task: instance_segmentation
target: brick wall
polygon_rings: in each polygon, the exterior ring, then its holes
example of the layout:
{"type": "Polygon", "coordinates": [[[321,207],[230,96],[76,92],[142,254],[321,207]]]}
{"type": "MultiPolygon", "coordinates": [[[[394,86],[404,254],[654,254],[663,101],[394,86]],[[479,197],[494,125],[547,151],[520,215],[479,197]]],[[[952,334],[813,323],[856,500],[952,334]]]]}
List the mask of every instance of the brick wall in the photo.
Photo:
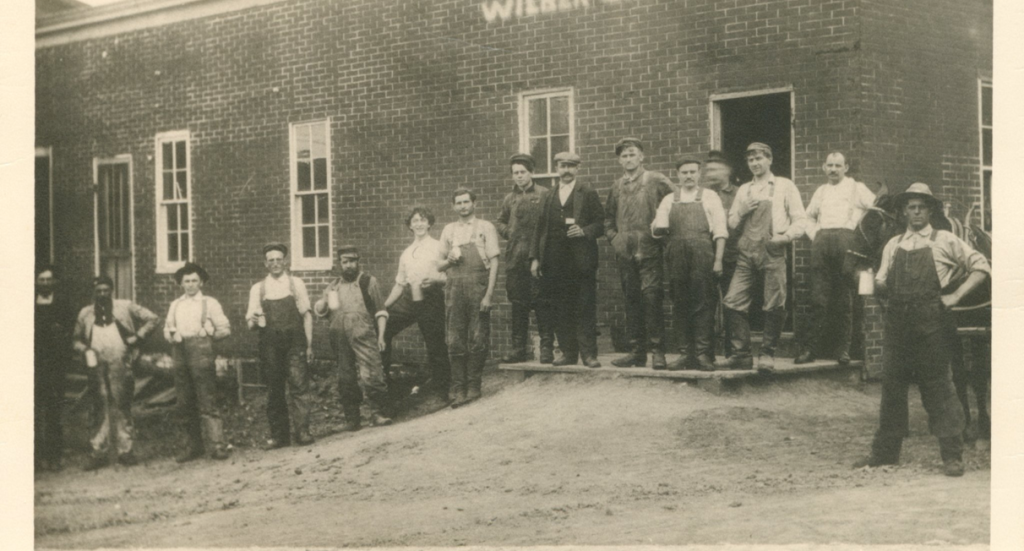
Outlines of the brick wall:
{"type": "MultiPolygon", "coordinates": [[[[234,324],[240,328],[249,286],[264,274],[258,249],[267,241],[289,239],[288,123],[331,118],[333,240],[362,246],[365,268],[389,286],[409,235],[401,220],[412,202],[427,204],[439,216],[434,235],[451,220],[449,191],[462,185],[478,191],[478,215],[493,220],[510,183],[506,161],[518,148],[518,94],[561,86],[574,89],[576,148],[584,160],[579,179],[596,187],[603,198],[620,171],[612,147],[622,135],[644,138],[648,168],[670,174],[676,158],[710,150],[710,94],[791,88],[794,96],[794,179],[806,203],[823,178],[819,167],[829,149],[849,150],[858,178],[901,181],[918,166],[934,167],[917,179],[941,178],[941,164],[926,162],[933,152],[967,166],[977,150],[934,131],[936,125],[953,130],[941,114],[963,108],[959,101],[924,103],[905,93],[920,79],[933,87],[930,98],[953,86],[944,66],[904,60],[901,24],[947,26],[962,20],[960,4],[947,0],[920,21],[910,19],[917,12],[867,0],[689,0],[630,0],[592,3],[586,10],[487,23],[477,1],[351,2],[287,2],[37,50],[37,144],[54,147],[54,179],[57,190],[57,260],[76,276],[76,296],[85,301],[92,264],[91,159],[127,153],[133,158],[137,300],[162,312],[176,293],[171,276],[154,274],[154,135],[187,128],[191,133],[195,258],[214,274],[207,291],[224,303],[234,324]],[[892,9],[907,20],[885,21],[892,9]],[[922,135],[941,141],[916,146],[922,135]]],[[[623,305],[610,249],[602,239],[599,275],[599,323],[606,329],[623,322],[623,305]]],[[[497,284],[493,347],[500,354],[509,344],[503,275],[497,284]]],[[[797,315],[805,310],[807,246],[797,245],[797,315]]],[[[239,355],[253,350],[253,338],[240,329],[228,345],[239,355]]],[[[324,272],[301,272],[313,294],[319,294],[330,275],[324,272]]],[[[963,32],[940,55],[963,58],[963,32]]],[[[416,357],[418,335],[403,339],[416,357]]]]}

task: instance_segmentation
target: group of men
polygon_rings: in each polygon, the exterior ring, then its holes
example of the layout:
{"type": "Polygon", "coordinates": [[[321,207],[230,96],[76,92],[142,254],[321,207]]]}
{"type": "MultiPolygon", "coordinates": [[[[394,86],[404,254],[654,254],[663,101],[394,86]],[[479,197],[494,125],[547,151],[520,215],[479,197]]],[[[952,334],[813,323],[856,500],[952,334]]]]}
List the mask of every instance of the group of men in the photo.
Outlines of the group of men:
{"type": "MultiPolygon", "coordinates": [[[[511,307],[512,349],[503,362],[522,362],[534,357],[528,326],[531,309],[536,313],[541,363],[599,368],[596,325],[598,238],[604,234],[614,251],[624,298],[629,353],[611,362],[616,367],[644,367],[661,370],[774,369],[774,355],[786,316],[786,256],[790,243],[806,234],[811,239],[812,325],[796,363],[814,361],[829,318],[841,320],[836,360],[849,363],[853,272],[847,255],[859,220],[876,199],[866,186],[846,176],[849,166],[842,152],[830,152],[823,167],[829,181],[816,191],[806,212],[794,182],[771,172],[772,149],[755,141],[744,152],[753,179],[737,188],[732,182],[732,168],[722,153],[713,150],[703,162],[689,157],[675,163],[679,184],[644,168],[643,142],[625,137],[614,148],[624,174],[613,184],[603,206],[595,189],[577,179],[581,157],[570,151],[553,156],[558,177],[550,189],[534,183],[535,160],[519,153],[508,162],[514,186],[503,201],[496,225],[475,216],[476,193],[463,187],[450,195],[457,220],[445,226],[438,241],[428,233],[436,218],[427,207],[414,207],[404,221],[414,240],[401,255],[395,283],[386,299],[376,278],[361,270],[359,249],[347,245],[336,250],[340,274],[312,304],[304,281],[288,272],[288,247],[274,242],[262,248],[266,277],[251,287],[245,319],[248,328],[259,333],[259,361],[268,390],[269,449],[312,443],[308,365],[314,358],[313,315],[329,320],[329,341],[336,358],[345,432],[361,429],[360,404],[367,401],[372,425],[389,425],[387,393],[393,338],[414,322],[420,327],[430,366],[429,390],[454,408],[480,398],[483,368],[489,354],[490,318],[501,253],[499,238],[505,238],[506,291],[511,307]],[[757,282],[763,283],[764,337],[757,359],[752,356],[748,312],[757,282]],[[666,363],[663,282],[666,268],[678,335],[679,359],[666,363]],[[720,295],[725,327],[725,361],[715,362],[715,315],[720,295]]],[[[906,426],[906,385],[917,379],[949,474],[963,474],[958,441],[963,420],[950,379],[947,354],[942,338],[946,310],[985,278],[990,269],[983,257],[949,232],[933,231],[927,220],[938,204],[925,184],[915,184],[897,198],[908,219],[908,231],[887,244],[876,284],[888,293],[881,425],[866,465],[896,463],[906,426]]],[[[73,331],[65,303],[54,295],[54,268],[37,270],[36,329],[37,464],[45,468],[60,464],[59,379],[63,379],[61,335],[72,333],[73,346],[87,364],[96,401],[90,470],[107,464],[114,441],[118,463],[134,465],[131,368],[139,341],[158,327],[158,316],[131,301],[112,299],[113,282],[106,275],[94,279],[94,303],[80,310],[73,331]]],[[[230,456],[217,406],[213,343],[232,333],[219,301],[201,292],[210,275],[191,261],[174,274],[184,293],[170,304],[163,332],[172,349],[180,431],[184,442],[177,461],[230,456]]]]}

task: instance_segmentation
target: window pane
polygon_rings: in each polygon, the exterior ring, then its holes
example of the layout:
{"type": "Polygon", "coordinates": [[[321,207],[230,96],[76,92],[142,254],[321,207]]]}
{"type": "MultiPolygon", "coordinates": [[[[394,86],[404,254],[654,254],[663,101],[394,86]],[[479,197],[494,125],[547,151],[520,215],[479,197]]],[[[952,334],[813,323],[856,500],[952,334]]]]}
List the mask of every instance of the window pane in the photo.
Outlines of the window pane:
{"type": "Polygon", "coordinates": [[[302,191],[310,191],[310,166],[308,160],[299,160],[296,166],[297,186],[297,190],[302,191]]]}
{"type": "Polygon", "coordinates": [[[534,178],[534,183],[538,184],[544,187],[551,189],[554,183],[555,178],[534,178]]]}
{"type": "Polygon", "coordinates": [[[329,243],[329,230],[328,226],[318,226],[318,240],[319,238],[318,247],[318,256],[324,258],[330,258],[329,243]]]}
{"type": "Polygon", "coordinates": [[[328,194],[316,194],[317,212],[317,218],[316,220],[318,224],[327,224],[328,222],[329,213],[328,194]]]}
{"type": "Polygon", "coordinates": [[[295,128],[295,150],[297,159],[304,159],[308,160],[310,157],[310,127],[307,125],[300,125],[295,128]]]}
{"type": "Polygon", "coordinates": [[[172,262],[180,259],[179,252],[178,234],[174,232],[170,232],[167,234],[168,242],[168,256],[167,260],[172,262]]]}
{"type": "Polygon", "coordinates": [[[310,125],[312,153],[312,158],[316,159],[321,158],[326,158],[327,154],[326,141],[327,140],[326,135],[325,124],[319,123],[310,125]]]}
{"type": "Polygon", "coordinates": [[[985,129],[982,131],[983,145],[983,157],[982,164],[985,166],[992,166],[992,129],[985,129]]]}
{"type": "Polygon", "coordinates": [[[166,207],[167,211],[167,231],[176,231],[178,228],[178,210],[177,205],[169,205],[166,207]]]}
{"type": "Polygon", "coordinates": [[[992,117],[993,108],[992,101],[992,92],[993,90],[991,86],[982,86],[982,124],[986,126],[993,126],[992,117]]]}
{"type": "Polygon", "coordinates": [[[178,226],[179,231],[184,232],[188,231],[189,223],[189,208],[187,204],[179,204],[178,207],[179,211],[178,218],[179,228],[178,226]]]}
{"type": "Polygon", "coordinates": [[[529,132],[529,137],[547,135],[547,108],[546,104],[547,100],[542,98],[542,99],[529,100],[528,104],[529,132]]]}
{"type": "Polygon", "coordinates": [[[163,200],[174,200],[174,173],[170,171],[162,171],[163,185],[163,200]]]}
{"type": "Polygon", "coordinates": [[[315,241],[316,233],[316,228],[312,226],[302,228],[302,237],[303,257],[309,258],[311,257],[315,257],[316,253],[316,245],[315,241]]]}
{"type": "Polygon", "coordinates": [[[164,142],[161,144],[162,168],[165,170],[173,169],[173,144],[170,142],[164,142]]]}
{"type": "Polygon", "coordinates": [[[315,204],[316,196],[314,195],[306,195],[300,197],[301,205],[301,223],[304,225],[314,224],[316,219],[316,202],[315,204]]]}
{"type": "Polygon", "coordinates": [[[551,99],[551,134],[569,134],[569,116],[568,97],[557,97],[551,99]]]}
{"type": "Polygon", "coordinates": [[[190,234],[186,232],[179,233],[181,242],[180,251],[180,257],[176,260],[188,260],[190,242],[189,244],[189,236],[190,234]]]}
{"type": "Polygon", "coordinates": [[[535,174],[545,174],[550,172],[548,166],[549,153],[547,139],[545,138],[531,138],[530,143],[530,153],[536,161],[535,174]]]}
{"type": "Polygon", "coordinates": [[[550,166],[554,167],[553,156],[559,153],[564,152],[569,150],[569,136],[553,136],[551,139],[551,149],[550,153],[552,161],[550,166]]]}
{"type": "Polygon", "coordinates": [[[176,198],[181,199],[186,199],[188,196],[187,175],[187,171],[182,170],[175,173],[176,177],[176,198]]]}
{"type": "Polygon", "coordinates": [[[176,149],[175,159],[176,163],[176,168],[181,169],[186,168],[187,155],[186,150],[186,141],[179,141],[175,143],[176,149]]]}
{"type": "Polygon", "coordinates": [[[326,158],[317,158],[313,160],[314,178],[314,189],[323,190],[327,189],[327,162],[326,158]]]}

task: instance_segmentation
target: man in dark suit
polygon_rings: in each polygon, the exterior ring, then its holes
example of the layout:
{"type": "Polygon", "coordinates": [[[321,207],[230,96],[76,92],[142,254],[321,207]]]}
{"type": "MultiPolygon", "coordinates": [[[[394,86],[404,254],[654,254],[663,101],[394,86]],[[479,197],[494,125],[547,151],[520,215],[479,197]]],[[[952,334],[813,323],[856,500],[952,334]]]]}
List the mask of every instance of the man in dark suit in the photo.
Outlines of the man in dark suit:
{"type": "Polygon", "coordinates": [[[598,249],[596,240],[603,232],[604,211],[597,193],[590,187],[575,180],[581,160],[577,153],[563,152],[554,156],[560,180],[545,198],[530,256],[532,275],[541,281],[541,294],[551,299],[556,336],[563,354],[553,365],[575,365],[580,356],[587,367],[598,368],[596,336],[596,273],[598,265],[598,249]]]}

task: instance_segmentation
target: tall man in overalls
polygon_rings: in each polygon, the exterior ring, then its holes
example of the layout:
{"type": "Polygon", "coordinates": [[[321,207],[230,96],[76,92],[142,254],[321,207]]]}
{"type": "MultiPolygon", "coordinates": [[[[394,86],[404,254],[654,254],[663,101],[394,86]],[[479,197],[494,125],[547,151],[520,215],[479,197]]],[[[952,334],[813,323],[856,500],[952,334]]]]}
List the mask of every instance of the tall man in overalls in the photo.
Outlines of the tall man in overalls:
{"type": "Polygon", "coordinates": [[[251,287],[246,317],[248,328],[259,330],[259,352],[261,368],[267,383],[268,395],[267,412],[271,435],[266,447],[272,449],[288,446],[293,440],[296,445],[308,445],[314,441],[309,431],[309,414],[310,406],[308,365],[313,359],[312,336],[312,317],[307,290],[302,280],[287,272],[287,246],[273,242],[263,248],[268,276],[251,287]]]}
{"type": "Polygon", "coordinates": [[[129,466],[138,463],[133,451],[134,428],[131,406],[134,393],[133,361],[137,355],[137,344],[155,329],[159,319],[153,312],[128,300],[112,298],[114,283],[110,277],[103,275],[94,279],[94,304],[86,306],[80,311],[74,331],[73,346],[76,351],[83,354],[89,373],[90,385],[97,404],[93,407],[95,436],[89,441],[93,452],[83,469],[94,470],[108,464],[110,440],[116,436],[116,449],[119,464],[129,466]]]}
{"type": "Polygon", "coordinates": [[[217,299],[205,295],[201,290],[210,277],[202,266],[188,262],[174,274],[175,280],[185,293],[170,304],[164,327],[164,339],[171,344],[179,426],[186,444],[176,459],[180,463],[200,458],[206,450],[210,451],[212,459],[223,460],[230,456],[225,445],[222,420],[216,402],[216,372],[213,342],[230,336],[230,323],[217,299]],[[204,429],[210,446],[205,446],[203,440],[204,429]]]}
{"type": "Polygon", "coordinates": [[[908,386],[917,383],[928,418],[930,432],[937,437],[946,476],[961,476],[965,470],[962,460],[964,413],[952,382],[946,328],[948,311],[990,275],[990,267],[985,257],[949,231],[932,229],[929,217],[942,206],[925,183],[914,183],[894,201],[907,217],[908,231],[891,239],[884,248],[880,268],[875,281],[878,292],[888,297],[884,323],[882,391],[879,425],[868,457],[855,464],[855,468],[898,463],[903,439],[908,430],[908,386]]]}
{"type": "Polygon", "coordinates": [[[855,247],[855,230],[866,211],[874,206],[875,196],[864,184],[846,176],[850,166],[842,152],[834,151],[827,155],[823,168],[829,181],[816,190],[808,206],[806,233],[811,242],[811,285],[812,319],[804,340],[802,353],[793,361],[798,365],[816,360],[818,349],[822,346],[829,317],[838,321],[837,334],[839,341],[835,357],[842,366],[850,363],[849,351],[852,334],[852,304],[855,285],[853,260],[846,253],[855,247]]]}
{"type": "Polygon", "coordinates": [[[493,224],[474,216],[476,194],[465,188],[459,188],[452,194],[453,208],[460,220],[446,225],[440,239],[443,258],[437,269],[447,273],[445,293],[448,352],[452,371],[450,395],[453,408],[460,407],[481,397],[482,373],[489,350],[490,326],[490,313],[499,262],[498,234],[493,224]]]}
{"type": "Polygon", "coordinates": [[[554,361],[554,365],[574,365],[580,360],[588,368],[600,368],[602,364],[597,360],[596,295],[596,274],[598,267],[598,251],[597,238],[603,234],[604,212],[597,192],[575,178],[582,158],[571,152],[559,152],[554,158],[559,179],[551,193],[546,196],[531,253],[531,272],[542,287],[542,293],[550,297],[553,304],[553,318],[562,356],[554,361]]]}
{"type": "Polygon", "coordinates": [[[511,330],[512,350],[502,358],[502,363],[517,363],[533,359],[532,343],[529,338],[529,312],[534,309],[540,341],[540,363],[551,363],[553,359],[553,346],[554,336],[551,321],[550,297],[540,294],[538,284],[530,274],[530,248],[536,232],[544,202],[549,190],[532,182],[532,173],[536,164],[533,157],[527,154],[515,154],[510,161],[510,170],[515,187],[504,198],[499,216],[495,223],[498,233],[507,241],[505,251],[506,291],[511,307],[511,330]]]}
{"type": "Polygon", "coordinates": [[[330,342],[337,359],[339,395],[345,417],[344,431],[355,431],[361,428],[360,406],[365,398],[369,405],[371,425],[379,426],[390,425],[392,420],[385,415],[387,391],[380,353],[385,349],[385,335],[388,313],[385,307],[385,299],[376,278],[362,271],[359,262],[359,250],[354,246],[342,246],[337,251],[341,276],[329,284],[320,300],[315,303],[314,310],[319,317],[330,317],[330,342]]]}
{"type": "Polygon", "coordinates": [[[652,224],[653,235],[657,238],[667,237],[666,252],[670,289],[677,325],[680,334],[679,345],[681,355],[677,361],[668,366],[668,370],[681,370],[698,369],[706,371],[714,371],[713,333],[714,329],[714,312],[717,301],[716,277],[721,277],[723,266],[722,260],[727,232],[726,216],[717,194],[699,186],[701,162],[686,158],[676,164],[680,187],[662,200],[652,224]]]}
{"type": "Polygon", "coordinates": [[[626,329],[631,349],[629,354],[611,362],[615,367],[642,367],[646,365],[648,351],[652,352],[654,369],[665,369],[662,273],[662,245],[650,234],[650,225],[663,198],[675,191],[671,181],[660,173],[644,170],[643,142],[636,138],[624,138],[615,145],[615,153],[624,171],[623,176],[612,185],[605,206],[605,234],[611,243],[616,255],[622,289],[625,296],[626,329]]]}
{"type": "Polygon", "coordinates": [[[751,354],[748,313],[751,300],[751,288],[760,277],[764,279],[764,324],[763,339],[756,367],[761,372],[774,372],[774,355],[786,316],[786,251],[791,242],[803,235],[805,212],[798,190],[790,179],[774,175],[770,169],[772,158],[771,148],[765,144],[756,142],[749,145],[746,151],[747,164],[753,175],[753,180],[741,186],[730,211],[728,223],[730,231],[739,232],[737,267],[722,305],[730,328],[733,354],[722,366],[732,369],[750,369],[755,366],[751,354]]]}

